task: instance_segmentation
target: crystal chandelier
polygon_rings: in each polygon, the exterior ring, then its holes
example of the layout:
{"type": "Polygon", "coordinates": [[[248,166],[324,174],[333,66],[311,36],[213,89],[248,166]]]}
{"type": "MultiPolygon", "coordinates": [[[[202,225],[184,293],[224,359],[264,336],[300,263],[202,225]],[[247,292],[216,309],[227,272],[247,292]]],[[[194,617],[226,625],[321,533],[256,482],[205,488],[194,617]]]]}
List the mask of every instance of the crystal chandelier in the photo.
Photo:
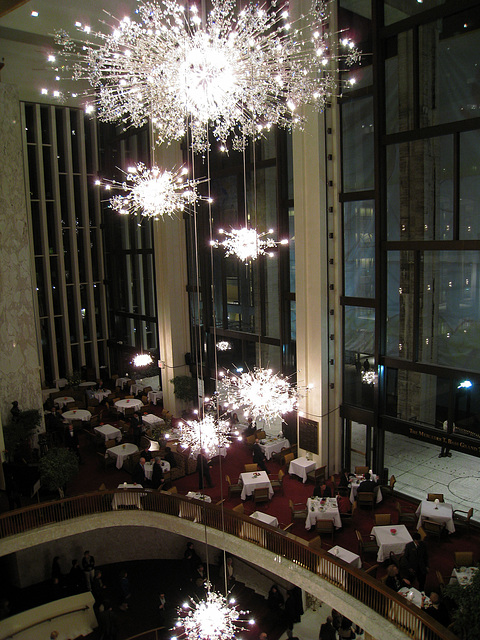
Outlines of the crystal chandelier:
{"type": "Polygon", "coordinates": [[[368,370],[370,371],[364,371],[362,375],[362,382],[363,382],[370,385],[374,384],[375,380],[375,373],[376,372],[368,370]]]}
{"type": "Polygon", "coordinates": [[[149,365],[153,363],[153,359],[151,355],[149,354],[137,354],[133,359],[133,363],[135,367],[143,367],[149,365]]]}
{"type": "Polygon", "coordinates": [[[208,415],[198,421],[184,421],[181,425],[181,443],[184,448],[191,448],[193,455],[198,454],[203,448],[208,458],[218,455],[218,448],[229,447],[230,443],[229,439],[230,427],[229,422],[225,420],[216,420],[212,415],[208,415]]]}
{"type": "Polygon", "coordinates": [[[244,617],[247,613],[236,608],[234,598],[229,599],[209,589],[205,598],[197,602],[192,600],[179,609],[179,618],[175,625],[179,632],[172,640],[176,638],[188,640],[232,640],[237,632],[245,630],[245,625],[247,621],[244,617]]]}
{"type": "Polygon", "coordinates": [[[238,376],[231,376],[228,381],[223,381],[222,391],[230,408],[235,410],[242,409],[246,417],[254,421],[262,418],[268,426],[278,419],[283,420],[283,415],[294,410],[298,406],[299,394],[297,388],[281,376],[270,369],[254,368],[253,371],[249,371],[238,376]]]}
{"type": "Polygon", "coordinates": [[[302,124],[303,118],[297,111],[306,103],[322,111],[329,96],[336,92],[336,72],[341,58],[348,66],[360,60],[359,52],[348,38],[343,38],[338,46],[345,49],[345,54],[336,54],[337,34],[329,30],[328,0],[314,1],[309,12],[292,22],[283,3],[247,4],[239,13],[235,14],[235,0],[214,0],[212,9],[203,23],[195,6],[187,9],[175,0],[140,1],[135,18],[111,18],[110,33],[95,30],[78,22],[76,27],[87,35],[81,47],[66,33],[57,34],[57,43],[63,48],[64,70],[76,80],[87,80],[92,88],[99,119],[110,122],[122,121],[128,126],[140,126],[151,120],[156,130],[159,143],[183,138],[189,123],[193,150],[200,151],[208,150],[207,126],[211,127],[214,138],[225,146],[230,138],[235,149],[243,148],[245,138],[260,138],[263,130],[275,125],[289,127],[302,124]]]}
{"type": "Polygon", "coordinates": [[[266,255],[273,256],[273,252],[268,250],[275,248],[280,244],[283,245],[288,244],[288,240],[285,239],[278,242],[267,236],[273,233],[273,229],[269,229],[268,232],[259,233],[253,228],[244,227],[239,229],[233,229],[229,232],[222,229],[219,230],[219,234],[225,236],[225,240],[211,240],[210,243],[213,247],[217,248],[221,246],[225,249],[225,257],[234,255],[244,262],[258,258],[261,255],[266,255]]]}
{"type": "Polygon", "coordinates": [[[185,168],[171,171],[163,170],[156,166],[149,169],[141,162],[124,172],[125,178],[123,182],[105,179],[95,181],[98,186],[103,185],[107,191],[114,190],[123,192],[123,195],[114,195],[110,200],[111,208],[121,214],[132,214],[159,219],[168,216],[179,216],[191,206],[200,199],[197,193],[198,180],[189,180],[184,177],[189,171],[185,168]]]}
{"type": "Polygon", "coordinates": [[[231,343],[225,340],[224,341],[220,341],[216,343],[216,347],[218,351],[227,351],[232,349],[232,347],[231,343]]]}

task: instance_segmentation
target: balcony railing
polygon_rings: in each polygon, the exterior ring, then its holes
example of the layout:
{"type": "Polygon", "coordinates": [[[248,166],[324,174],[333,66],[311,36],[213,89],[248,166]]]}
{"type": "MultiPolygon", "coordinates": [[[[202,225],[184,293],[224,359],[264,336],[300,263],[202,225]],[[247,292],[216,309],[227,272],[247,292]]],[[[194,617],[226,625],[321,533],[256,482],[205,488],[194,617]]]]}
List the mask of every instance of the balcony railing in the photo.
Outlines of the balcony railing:
{"type": "Polygon", "coordinates": [[[307,542],[280,530],[218,506],[163,492],[154,492],[143,489],[133,490],[121,490],[96,492],[32,506],[0,515],[0,540],[44,526],[90,515],[111,512],[121,504],[129,503],[132,507],[141,506],[146,511],[166,514],[201,523],[209,527],[233,535],[274,553],[315,574],[353,597],[371,609],[412,638],[420,640],[455,640],[456,636],[439,624],[419,608],[397,594],[363,571],[355,569],[323,551],[309,548],[307,542]]]}

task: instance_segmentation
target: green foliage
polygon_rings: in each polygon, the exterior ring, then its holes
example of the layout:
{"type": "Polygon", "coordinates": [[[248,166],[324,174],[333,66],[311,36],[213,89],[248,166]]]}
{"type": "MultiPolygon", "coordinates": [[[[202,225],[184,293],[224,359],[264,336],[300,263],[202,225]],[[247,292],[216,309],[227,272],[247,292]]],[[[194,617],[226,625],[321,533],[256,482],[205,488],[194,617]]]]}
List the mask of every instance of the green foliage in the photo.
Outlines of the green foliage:
{"type": "Polygon", "coordinates": [[[13,455],[17,447],[25,443],[35,430],[41,423],[41,414],[39,410],[35,409],[29,409],[31,410],[20,411],[16,419],[11,419],[5,426],[3,430],[4,435],[5,447],[8,452],[13,455]]]}
{"type": "Polygon", "coordinates": [[[77,371],[73,371],[71,375],[67,377],[68,385],[74,387],[78,386],[82,381],[82,376],[80,371],[76,370],[77,371]]]}
{"type": "Polygon", "coordinates": [[[194,402],[197,398],[197,384],[195,379],[189,376],[185,375],[181,375],[173,378],[169,381],[174,385],[174,394],[177,399],[182,400],[186,402],[194,402]]]}
{"type": "Polygon", "coordinates": [[[40,459],[39,466],[40,474],[42,485],[46,486],[49,490],[58,490],[61,497],[63,497],[63,489],[67,483],[75,477],[78,472],[79,464],[76,455],[68,449],[62,448],[52,448],[40,459]]]}
{"type": "Polygon", "coordinates": [[[480,637],[480,570],[474,573],[472,581],[469,585],[463,586],[455,582],[446,586],[444,592],[444,596],[453,600],[458,607],[453,614],[453,631],[457,636],[463,640],[478,640],[480,637]]]}

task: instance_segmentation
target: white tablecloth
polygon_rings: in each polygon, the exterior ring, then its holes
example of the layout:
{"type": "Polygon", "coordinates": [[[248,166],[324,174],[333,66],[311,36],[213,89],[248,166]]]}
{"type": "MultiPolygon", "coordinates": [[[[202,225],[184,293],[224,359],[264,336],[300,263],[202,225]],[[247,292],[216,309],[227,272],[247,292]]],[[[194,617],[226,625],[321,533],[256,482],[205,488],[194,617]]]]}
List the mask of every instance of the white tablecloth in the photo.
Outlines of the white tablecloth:
{"type": "Polygon", "coordinates": [[[299,476],[302,480],[304,484],[307,479],[307,474],[311,471],[315,470],[316,466],[315,461],[308,460],[306,457],[300,457],[290,462],[288,473],[291,475],[293,474],[299,476]]]}
{"type": "Polygon", "coordinates": [[[137,399],[124,399],[115,402],[115,405],[119,411],[125,414],[125,410],[130,407],[136,410],[140,409],[143,405],[142,401],[137,399]]]}
{"type": "Polygon", "coordinates": [[[201,500],[207,503],[211,503],[212,501],[211,497],[205,494],[198,492],[193,491],[189,491],[186,495],[186,497],[194,499],[201,500]]]}
{"type": "MultiPolygon", "coordinates": [[[[150,480],[152,479],[153,469],[154,462],[152,461],[150,462],[146,462],[144,467],[145,473],[145,477],[150,480]]],[[[170,470],[170,464],[167,460],[162,460],[160,464],[162,469],[163,473],[169,472],[170,470]]]]}
{"type": "Polygon", "coordinates": [[[278,519],[275,517],[265,513],[257,511],[253,512],[250,517],[260,521],[264,523],[274,527],[278,527],[279,526],[278,519]]]}
{"type": "Polygon", "coordinates": [[[430,600],[426,599],[424,594],[417,589],[413,587],[403,587],[397,592],[404,596],[408,600],[417,606],[421,608],[423,603],[428,606],[430,600]]]}
{"type": "Polygon", "coordinates": [[[163,391],[155,391],[151,390],[153,391],[149,391],[147,396],[148,402],[153,404],[156,405],[158,400],[163,400],[163,391]]]}
{"type": "Polygon", "coordinates": [[[389,526],[374,526],[371,533],[376,539],[379,549],[377,556],[377,561],[382,562],[389,558],[391,551],[395,554],[402,554],[406,545],[413,540],[405,525],[401,525],[389,526]],[[392,534],[392,530],[396,530],[396,534],[392,534]]]}
{"type": "Polygon", "coordinates": [[[339,546],[334,546],[326,552],[340,559],[356,568],[360,569],[362,566],[362,564],[360,556],[350,551],[339,546]]]}
{"type": "MultiPolygon", "coordinates": [[[[355,481],[350,484],[350,502],[353,504],[357,496],[358,488],[363,480],[363,478],[358,477],[355,481]]],[[[376,503],[382,502],[383,497],[381,491],[380,486],[377,486],[374,490],[376,497],[376,503]]],[[[376,482],[378,482],[378,476],[374,474],[371,479],[376,482]]]]}
{"type": "Polygon", "coordinates": [[[267,460],[270,460],[273,453],[278,453],[284,448],[290,447],[290,444],[288,440],[284,438],[267,438],[260,441],[260,448],[264,453],[267,460]]]}
{"type": "Polygon", "coordinates": [[[116,458],[116,466],[119,470],[122,468],[124,461],[128,456],[139,451],[138,447],[132,443],[124,443],[107,449],[107,454],[111,456],[116,458]]]}
{"type": "Polygon", "coordinates": [[[59,397],[54,399],[54,404],[61,408],[71,402],[75,402],[75,399],[72,397],[67,397],[59,397]]]}
{"type": "Polygon", "coordinates": [[[122,378],[117,378],[115,383],[116,387],[120,387],[123,388],[126,383],[131,379],[127,377],[120,377],[122,378]]]}
{"type": "Polygon", "coordinates": [[[473,577],[478,570],[478,567],[461,567],[458,569],[454,568],[452,574],[450,583],[457,581],[461,586],[466,586],[472,582],[473,577]]]}
{"type": "Polygon", "coordinates": [[[257,472],[249,472],[241,473],[240,477],[243,487],[241,495],[241,499],[244,500],[249,496],[253,494],[254,489],[261,488],[269,488],[269,496],[271,499],[274,493],[271,483],[267,474],[264,470],[257,472]]]}
{"type": "Polygon", "coordinates": [[[147,414],[141,417],[144,424],[150,426],[154,426],[165,425],[165,421],[161,418],[153,414],[147,414]]]}
{"type": "MultiPolygon", "coordinates": [[[[136,508],[141,509],[141,497],[145,495],[144,493],[136,492],[131,492],[126,491],[115,494],[112,501],[112,509],[117,510],[119,505],[133,506],[138,507],[136,508]]],[[[141,489],[144,487],[139,484],[126,484],[119,484],[118,489],[141,489]]]]}
{"type": "Polygon", "coordinates": [[[445,524],[448,532],[451,533],[455,532],[455,529],[453,521],[453,508],[451,504],[445,503],[439,503],[437,510],[435,507],[435,503],[431,501],[423,500],[419,505],[415,514],[418,516],[418,521],[417,528],[421,527],[425,518],[440,523],[445,524]]]}
{"type": "Polygon", "coordinates": [[[98,385],[96,384],[98,383],[91,381],[84,381],[86,382],[81,382],[79,385],[79,387],[82,387],[86,388],[94,386],[98,385]]]}
{"type": "MultiPolygon", "coordinates": [[[[185,504],[181,503],[179,511],[179,517],[189,519],[194,521],[192,522],[201,522],[202,518],[202,507],[199,505],[185,504]]],[[[211,503],[211,497],[207,495],[197,492],[191,491],[186,494],[186,497],[193,499],[200,500],[206,503],[211,503]]]]}
{"type": "Polygon", "coordinates": [[[86,410],[79,409],[75,410],[68,411],[62,414],[62,418],[70,423],[74,420],[89,421],[91,418],[91,413],[86,410]]]}
{"type": "Polygon", "coordinates": [[[94,431],[104,437],[105,441],[114,439],[118,442],[120,442],[122,438],[122,434],[119,429],[109,424],[105,424],[94,428],[94,431]]]}
{"type": "Polygon", "coordinates": [[[106,397],[111,394],[111,391],[107,389],[102,389],[104,390],[98,390],[94,392],[93,391],[93,396],[101,402],[106,397]]]}
{"type": "Polygon", "coordinates": [[[307,503],[307,516],[305,524],[305,528],[308,529],[315,526],[317,520],[321,519],[326,520],[333,520],[335,528],[342,528],[342,523],[338,508],[337,502],[335,498],[326,498],[324,504],[322,504],[322,498],[308,498],[307,503]]]}

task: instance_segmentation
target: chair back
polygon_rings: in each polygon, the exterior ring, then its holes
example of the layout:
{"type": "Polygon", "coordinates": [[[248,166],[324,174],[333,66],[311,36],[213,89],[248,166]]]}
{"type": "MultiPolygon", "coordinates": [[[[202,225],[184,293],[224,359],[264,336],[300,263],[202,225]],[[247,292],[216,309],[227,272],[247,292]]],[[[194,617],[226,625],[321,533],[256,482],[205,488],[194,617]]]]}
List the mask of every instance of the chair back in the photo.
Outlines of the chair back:
{"type": "Polygon", "coordinates": [[[391,478],[390,476],[389,486],[390,484],[390,489],[393,491],[395,483],[396,483],[396,479],[394,475],[392,474],[391,478]]]}
{"type": "Polygon", "coordinates": [[[266,437],[266,432],[263,430],[257,430],[255,436],[256,434],[256,438],[260,439],[259,440],[267,438],[266,437]]]}
{"type": "Polygon", "coordinates": [[[255,444],[255,439],[256,439],[255,435],[249,435],[251,436],[247,436],[246,441],[247,445],[252,446],[255,444]]]}
{"type": "Polygon", "coordinates": [[[425,531],[421,525],[418,529],[418,532],[422,541],[424,541],[427,536],[426,532],[425,531]]]}
{"type": "Polygon", "coordinates": [[[334,530],[334,524],[333,520],[328,519],[318,519],[316,522],[316,529],[317,533],[329,533],[333,534],[334,530]]]}
{"type": "Polygon", "coordinates": [[[434,535],[440,537],[442,534],[445,527],[445,523],[440,523],[432,520],[424,519],[422,525],[426,534],[429,535],[434,535]]]}
{"type": "Polygon", "coordinates": [[[375,497],[373,492],[358,492],[357,495],[357,500],[358,506],[362,506],[366,505],[374,507],[375,503],[375,497]]]}
{"type": "Polygon", "coordinates": [[[165,492],[172,494],[177,494],[178,492],[178,490],[176,486],[172,486],[165,492]]]}
{"type": "Polygon", "coordinates": [[[106,448],[108,449],[115,446],[117,444],[116,441],[117,440],[112,439],[111,440],[107,440],[105,444],[106,448]]]}
{"type": "Polygon", "coordinates": [[[230,475],[226,475],[226,480],[228,485],[231,486],[232,482],[231,484],[231,480],[229,476],[230,475]]]}
{"type": "Polygon", "coordinates": [[[378,526],[383,526],[390,525],[391,523],[391,514],[389,513],[378,513],[376,514],[375,515],[375,525],[378,526]]]}
{"type": "Polygon", "coordinates": [[[232,508],[232,512],[233,511],[242,515],[244,514],[244,505],[245,504],[241,503],[232,508]]]}
{"type": "Polygon", "coordinates": [[[427,501],[434,501],[437,499],[441,502],[443,503],[444,501],[444,494],[434,493],[428,493],[427,497],[427,501]]]}
{"type": "Polygon", "coordinates": [[[294,455],[293,453],[289,453],[284,456],[284,463],[285,465],[289,465],[291,461],[295,460],[294,459],[294,455]]]}
{"type": "Polygon", "coordinates": [[[258,467],[257,463],[253,463],[249,464],[245,464],[244,466],[245,472],[254,472],[258,471],[258,467]]]}
{"type": "MultiPolygon", "coordinates": [[[[283,481],[283,479],[285,475],[285,473],[281,468],[278,473],[278,480],[281,484],[283,481]]],[[[472,510],[473,512],[473,509],[472,510]]]]}
{"type": "Polygon", "coordinates": [[[474,565],[473,556],[473,551],[455,551],[454,554],[455,562],[455,566],[458,567],[464,566],[469,567],[474,565]]]}
{"type": "Polygon", "coordinates": [[[355,474],[358,475],[364,475],[368,473],[369,473],[369,467],[367,466],[356,466],[355,469],[355,474]]]}
{"type": "Polygon", "coordinates": [[[254,489],[253,496],[253,500],[254,504],[266,502],[270,501],[269,490],[270,489],[266,487],[264,488],[258,488],[254,489]]]}

